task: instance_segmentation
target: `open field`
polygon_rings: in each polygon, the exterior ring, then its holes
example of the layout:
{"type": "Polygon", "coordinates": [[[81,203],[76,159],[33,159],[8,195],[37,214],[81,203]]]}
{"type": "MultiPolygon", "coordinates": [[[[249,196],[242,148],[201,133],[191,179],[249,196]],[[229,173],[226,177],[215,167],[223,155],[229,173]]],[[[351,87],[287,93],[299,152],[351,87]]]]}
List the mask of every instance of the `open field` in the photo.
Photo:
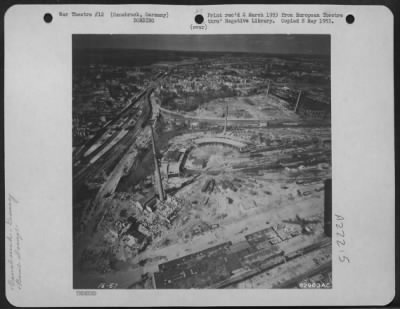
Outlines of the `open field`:
{"type": "Polygon", "coordinates": [[[228,114],[230,119],[244,119],[267,120],[297,120],[300,118],[288,109],[290,106],[284,101],[274,96],[268,95],[262,94],[245,97],[233,97],[213,100],[203,105],[198,109],[193,112],[186,113],[190,116],[201,118],[225,118],[226,108],[228,106],[228,114]]]}

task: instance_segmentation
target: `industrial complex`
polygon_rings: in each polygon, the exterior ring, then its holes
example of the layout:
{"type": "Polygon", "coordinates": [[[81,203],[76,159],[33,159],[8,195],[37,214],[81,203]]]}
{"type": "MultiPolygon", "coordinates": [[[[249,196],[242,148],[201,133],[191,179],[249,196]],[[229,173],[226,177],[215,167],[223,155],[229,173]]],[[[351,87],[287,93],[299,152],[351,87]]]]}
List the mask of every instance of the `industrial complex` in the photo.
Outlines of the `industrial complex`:
{"type": "Polygon", "coordinates": [[[329,59],[301,56],[272,56],[256,54],[194,53],[150,51],[145,53],[139,50],[117,55],[128,59],[145,57],[149,64],[132,63],[126,66],[105,61],[91,65],[77,62],[74,66],[73,137],[74,288],[169,289],[213,288],[301,288],[303,282],[318,282],[320,287],[332,288],[331,163],[330,79],[329,59]]]}

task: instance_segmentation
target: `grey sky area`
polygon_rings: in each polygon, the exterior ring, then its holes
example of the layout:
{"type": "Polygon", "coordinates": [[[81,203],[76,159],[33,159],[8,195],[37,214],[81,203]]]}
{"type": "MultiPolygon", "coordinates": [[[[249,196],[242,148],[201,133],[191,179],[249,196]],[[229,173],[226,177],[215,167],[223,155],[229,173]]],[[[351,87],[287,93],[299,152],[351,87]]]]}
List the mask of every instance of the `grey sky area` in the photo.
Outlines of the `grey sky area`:
{"type": "Polygon", "coordinates": [[[243,35],[238,35],[73,35],[73,48],[102,48],[125,49],[141,49],[164,50],[189,51],[234,52],[249,52],[279,54],[330,55],[330,35],[243,35]]]}

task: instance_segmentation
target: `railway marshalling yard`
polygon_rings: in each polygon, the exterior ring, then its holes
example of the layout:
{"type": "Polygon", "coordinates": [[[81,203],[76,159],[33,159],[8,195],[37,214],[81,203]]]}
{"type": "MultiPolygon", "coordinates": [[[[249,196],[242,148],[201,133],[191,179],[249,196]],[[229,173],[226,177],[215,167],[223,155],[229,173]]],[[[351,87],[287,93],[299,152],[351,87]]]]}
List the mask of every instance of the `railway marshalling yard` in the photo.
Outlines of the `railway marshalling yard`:
{"type": "Polygon", "coordinates": [[[111,182],[114,188],[96,195],[96,211],[91,220],[89,235],[82,236],[79,263],[74,279],[82,288],[91,287],[150,288],[280,288],[298,287],[301,282],[316,282],[324,287],[331,287],[331,242],[324,232],[324,180],[331,178],[330,120],[311,120],[299,117],[283,99],[264,93],[246,97],[235,97],[214,100],[189,113],[174,113],[160,108],[157,95],[153,93],[139,104],[151,104],[153,116],[148,125],[153,126],[154,139],[148,127],[142,132],[144,145],[137,155],[138,159],[125,155],[110,174],[101,188],[108,188],[111,182]],[[161,190],[157,183],[158,176],[161,181],[161,190]],[[154,154],[151,145],[152,141],[156,149],[154,154]]]}

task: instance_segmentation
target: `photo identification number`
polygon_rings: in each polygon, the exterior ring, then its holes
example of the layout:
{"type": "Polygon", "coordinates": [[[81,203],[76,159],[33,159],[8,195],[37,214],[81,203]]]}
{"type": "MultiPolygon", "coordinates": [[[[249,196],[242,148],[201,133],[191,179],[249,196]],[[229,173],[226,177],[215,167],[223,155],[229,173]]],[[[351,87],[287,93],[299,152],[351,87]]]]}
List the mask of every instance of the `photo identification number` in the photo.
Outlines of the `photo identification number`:
{"type": "Polygon", "coordinates": [[[344,217],[340,215],[336,214],[335,213],[335,218],[336,238],[336,245],[339,249],[339,253],[338,258],[341,263],[350,263],[350,259],[346,253],[347,244],[346,241],[346,236],[344,228],[345,226],[344,221],[344,217]]]}

